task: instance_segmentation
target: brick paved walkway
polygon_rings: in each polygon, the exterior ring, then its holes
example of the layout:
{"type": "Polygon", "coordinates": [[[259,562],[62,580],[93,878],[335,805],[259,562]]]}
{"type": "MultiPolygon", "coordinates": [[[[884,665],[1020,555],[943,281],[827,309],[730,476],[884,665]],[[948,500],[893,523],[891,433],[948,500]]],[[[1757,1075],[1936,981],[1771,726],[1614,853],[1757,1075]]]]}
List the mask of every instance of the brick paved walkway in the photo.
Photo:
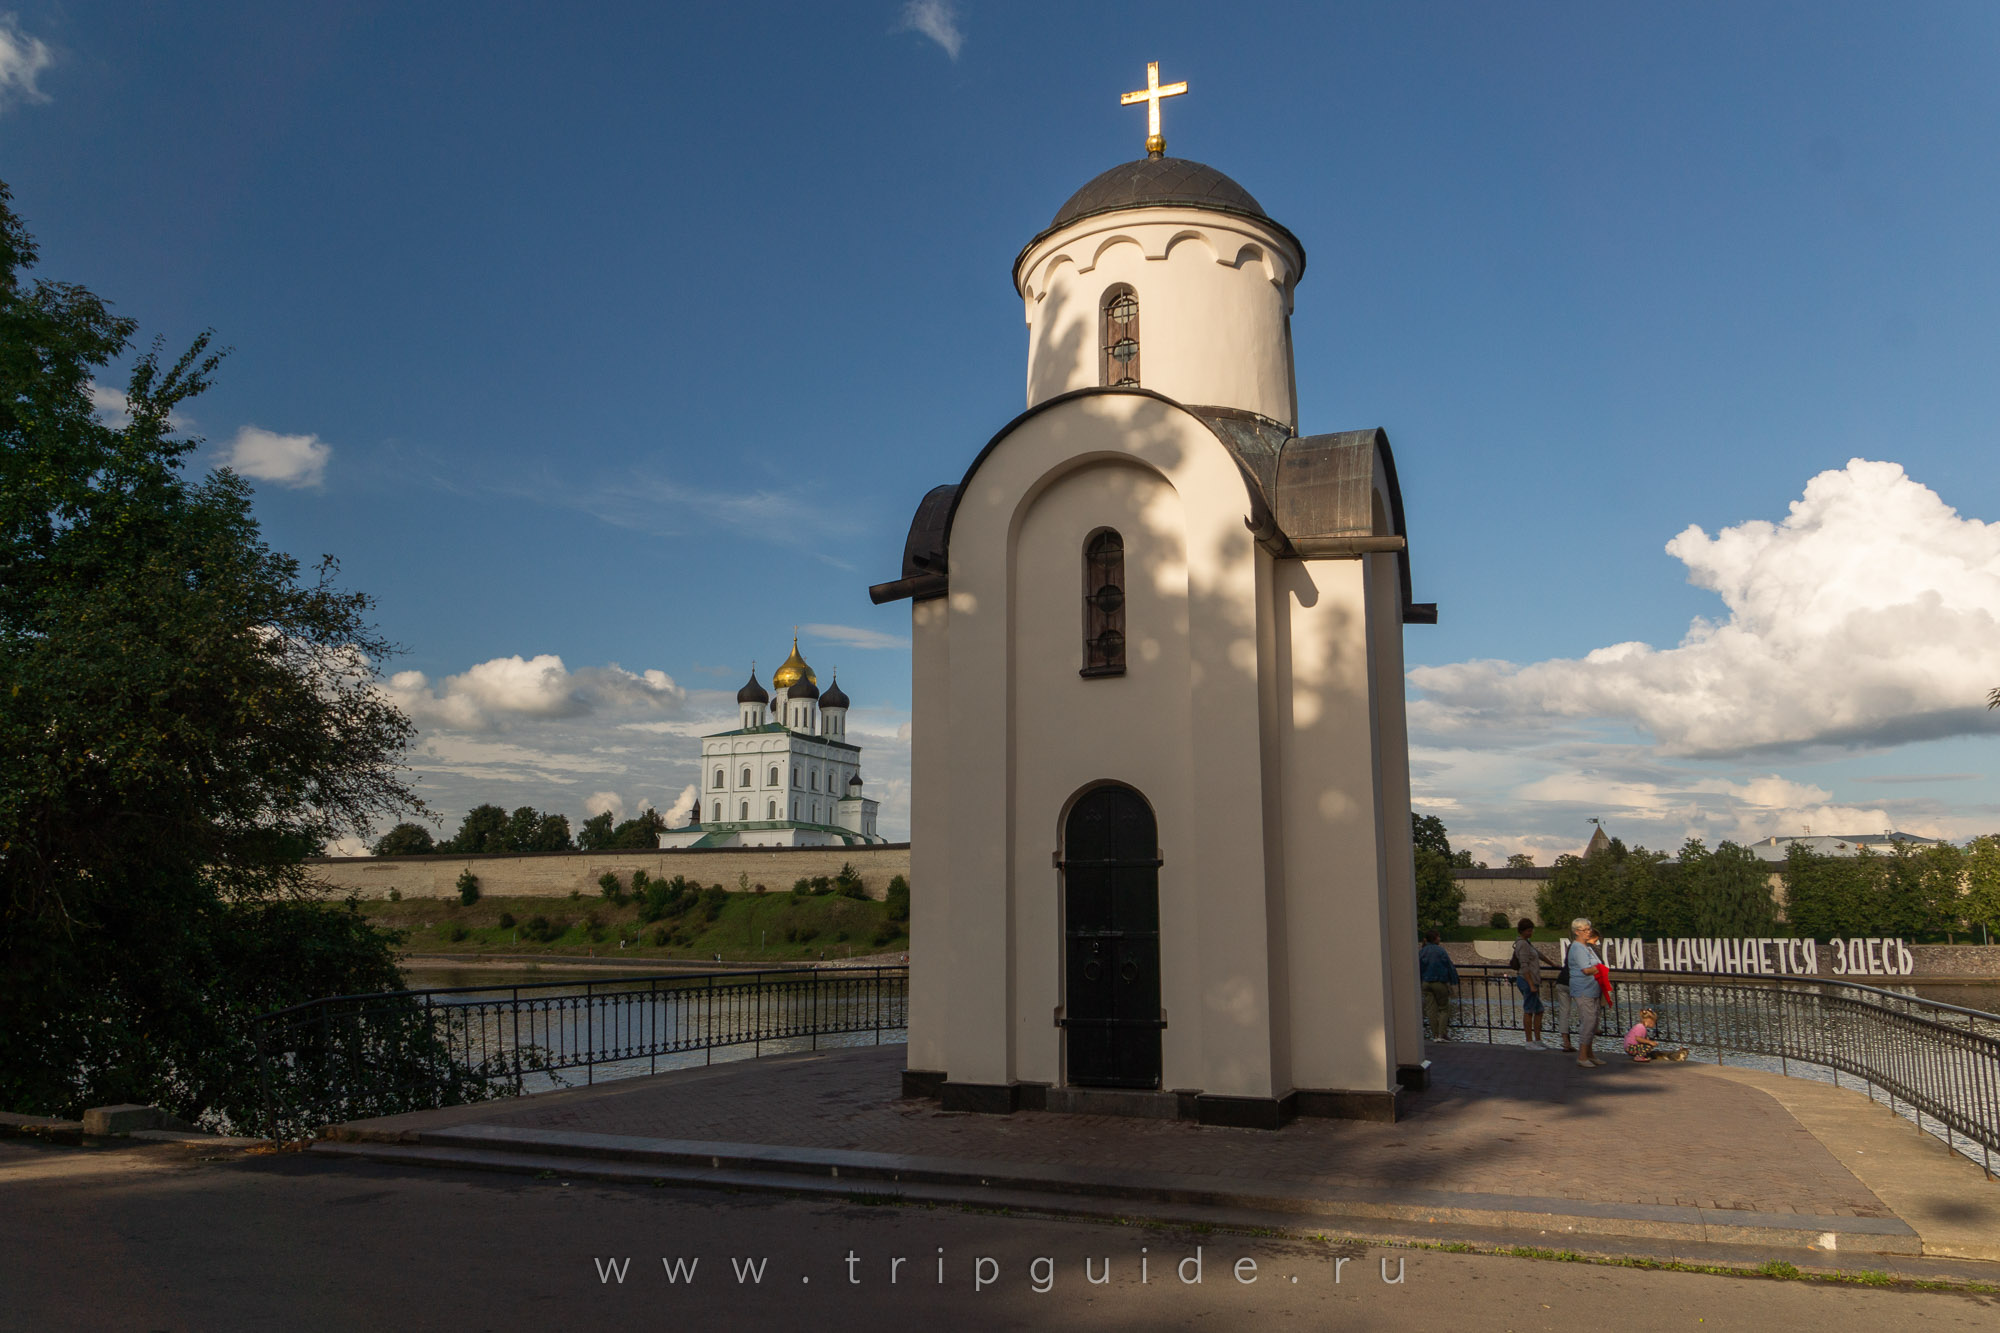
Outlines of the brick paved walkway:
{"type": "Polygon", "coordinates": [[[1591,1071],[1554,1052],[1449,1044],[1432,1046],[1434,1087],[1411,1099],[1397,1124],[1303,1119],[1280,1131],[1237,1130],[1183,1122],[1039,1113],[1001,1117],[943,1113],[932,1103],[899,1098],[902,1046],[833,1051],[730,1063],[505,1102],[395,1117],[375,1125],[426,1129],[475,1124],[670,1139],[854,1150],[1016,1163],[1189,1173],[1295,1184],[1430,1190],[1840,1217],[1891,1218],[1890,1211],[1771,1095],[1693,1064],[1639,1066],[1616,1061],[1591,1071]]]}

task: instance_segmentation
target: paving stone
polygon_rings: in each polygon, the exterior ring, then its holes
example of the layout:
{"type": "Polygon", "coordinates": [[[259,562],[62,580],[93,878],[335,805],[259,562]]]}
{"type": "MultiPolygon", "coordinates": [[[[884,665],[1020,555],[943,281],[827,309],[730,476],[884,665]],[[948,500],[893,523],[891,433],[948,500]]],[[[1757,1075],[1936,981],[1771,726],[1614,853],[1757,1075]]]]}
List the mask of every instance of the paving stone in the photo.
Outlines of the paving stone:
{"type": "Polygon", "coordinates": [[[746,1143],[1205,1175],[1314,1184],[1568,1198],[1604,1204],[1696,1207],[1725,1212],[1887,1218],[1893,1213],[1770,1094],[1695,1064],[1613,1064],[1587,1071],[1555,1055],[1455,1043],[1431,1048],[1433,1087],[1406,1099],[1396,1123],[1302,1119],[1279,1131],[1241,1130],[1174,1121],[1026,1112],[1004,1117],[941,1112],[934,1103],[899,1098],[903,1047],[887,1046],[742,1061],[499,1103],[393,1118],[380,1124],[418,1127],[472,1123],[644,1137],[746,1143]]]}

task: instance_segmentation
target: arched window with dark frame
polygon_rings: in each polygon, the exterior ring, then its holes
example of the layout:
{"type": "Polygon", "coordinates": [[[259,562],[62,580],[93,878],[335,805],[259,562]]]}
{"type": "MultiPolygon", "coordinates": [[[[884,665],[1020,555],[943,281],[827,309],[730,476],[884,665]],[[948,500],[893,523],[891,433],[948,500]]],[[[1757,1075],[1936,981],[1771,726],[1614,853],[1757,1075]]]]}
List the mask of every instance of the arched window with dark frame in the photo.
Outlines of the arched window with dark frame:
{"type": "Polygon", "coordinates": [[[1108,288],[1101,303],[1101,384],[1108,387],[1133,387],[1140,385],[1139,334],[1139,307],[1134,289],[1128,284],[1121,283],[1108,288]]]}
{"type": "Polygon", "coordinates": [[[1084,663],[1080,674],[1085,677],[1119,676],[1125,673],[1125,615],[1123,540],[1117,531],[1103,528],[1090,536],[1084,547],[1083,610],[1084,663]]]}

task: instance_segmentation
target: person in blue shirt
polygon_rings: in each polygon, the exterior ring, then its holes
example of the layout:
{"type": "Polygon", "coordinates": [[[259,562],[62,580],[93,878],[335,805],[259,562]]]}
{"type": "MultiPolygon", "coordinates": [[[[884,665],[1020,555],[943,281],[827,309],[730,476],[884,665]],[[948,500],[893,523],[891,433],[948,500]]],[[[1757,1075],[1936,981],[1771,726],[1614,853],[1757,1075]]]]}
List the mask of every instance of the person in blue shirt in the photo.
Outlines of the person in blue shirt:
{"type": "Polygon", "coordinates": [[[1453,988],[1458,984],[1459,974],[1442,944],[1440,931],[1428,931],[1419,954],[1420,979],[1424,996],[1426,1019],[1435,1040],[1442,1041],[1449,1040],[1450,1005],[1453,988]]]}

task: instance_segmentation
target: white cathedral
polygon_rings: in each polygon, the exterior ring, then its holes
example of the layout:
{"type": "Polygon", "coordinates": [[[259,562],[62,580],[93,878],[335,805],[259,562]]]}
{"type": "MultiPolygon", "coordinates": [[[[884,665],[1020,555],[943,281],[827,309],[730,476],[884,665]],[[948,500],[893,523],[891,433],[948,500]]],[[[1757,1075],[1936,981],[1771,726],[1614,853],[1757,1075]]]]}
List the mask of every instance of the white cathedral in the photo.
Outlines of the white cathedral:
{"type": "Polygon", "coordinates": [[[908,534],[900,577],[871,590],[876,602],[912,601],[912,908],[907,1095],[940,1097],[947,1110],[1126,1113],[1275,1129],[1297,1114],[1394,1119],[1399,1090],[1427,1081],[1420,1016],[1402,643],[1405,624],[1435,623],[1435,605],[1413,602],[1403,504],[1388,438],[1379,428],[1304,435],[1298,419],[1291,316],[1306,251],[1243,186],[1208,165],[1165,156],[1157,100],[1187,87],[1158,85],[1156,66],[1127,103],[1149,103],[1148,154],[1085,183],[1019,253],[1011,272],[1027,325],[1026,410],[977,450],[959,480],[924,495],[908,534]]]}
{"type": "Polygon", "coordinates": [[[691,812],[689,826],[659,834],[661,848],[833,846],[883,843],[877,831],[878,801],[863,795],[859,747],[846,740],[846,719],[850,701],[835,679],[822,694],[794,639],[791,654],[772,677],[773,692],[767,692],[753,671],[738,695],[738,728],[702,737],[701,792],[691,812]]]}

